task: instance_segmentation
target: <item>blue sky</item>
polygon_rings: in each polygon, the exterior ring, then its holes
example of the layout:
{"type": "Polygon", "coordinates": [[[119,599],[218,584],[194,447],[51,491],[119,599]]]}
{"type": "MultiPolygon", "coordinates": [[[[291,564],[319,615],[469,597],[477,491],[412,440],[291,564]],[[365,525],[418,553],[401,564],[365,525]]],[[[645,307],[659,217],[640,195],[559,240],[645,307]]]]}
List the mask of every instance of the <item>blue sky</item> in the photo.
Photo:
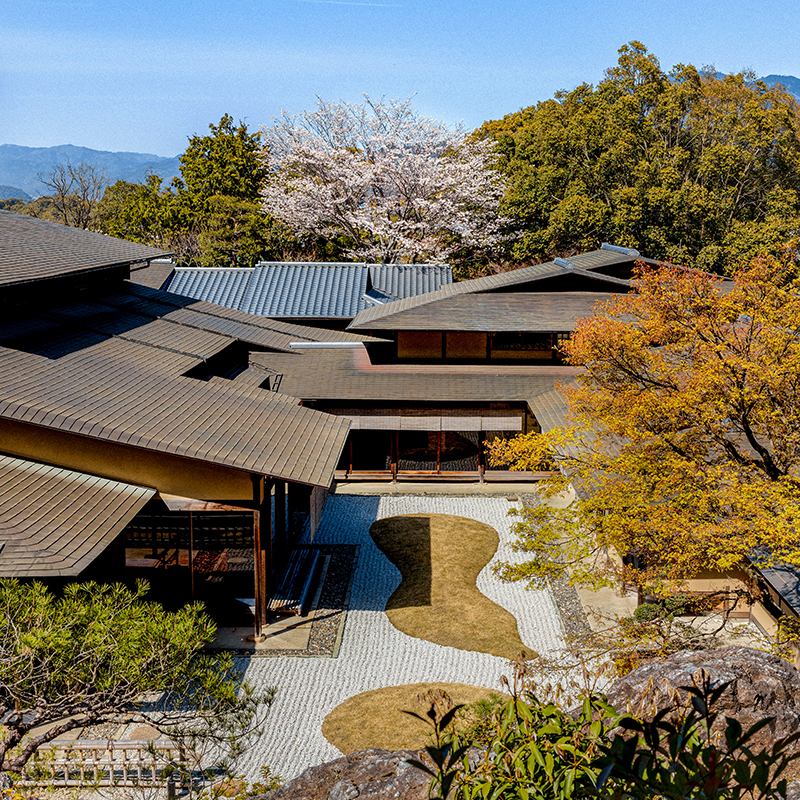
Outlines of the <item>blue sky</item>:
{"type": "Polygon", "coordinates": [[[467,0],[105,0],[0,0],[0,143],[45,146],[70,143],[99,149],[138,151],[170,156],[184,151],[189,134],[203,133],[226,112],[256,128],[284,109],[293,113],[314,106],[316,94],[328,100],[360,101],[362,94],[400,98],[415,95],[415,105],[423,114],[471,128],[586,81],[596,83],[616,60],[617,49],[628,40],[640,39],[667,69],[676,63],[711,64],[726,72],[750,68],[760,74],[800,74],[797,2],[774,0],[757,4],[735,0],[652,2],[585,0],[538,2],[467,0]]]}

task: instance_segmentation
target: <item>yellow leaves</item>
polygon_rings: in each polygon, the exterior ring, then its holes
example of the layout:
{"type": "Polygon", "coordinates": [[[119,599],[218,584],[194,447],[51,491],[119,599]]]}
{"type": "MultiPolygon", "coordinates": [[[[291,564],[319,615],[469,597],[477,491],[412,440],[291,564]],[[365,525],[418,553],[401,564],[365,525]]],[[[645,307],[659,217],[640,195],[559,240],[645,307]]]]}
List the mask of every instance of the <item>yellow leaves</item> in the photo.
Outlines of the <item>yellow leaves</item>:
{"type": "MultiPolygon", "coordinates": [[[[489,457],[489,461],[492,466],[510,466],[512,470],[522,471],[526,470],[539,471],[545,471],[551,468],[553,463],[553,451],[548,439],[535,433],[523,434],[507,440],[499,438],[486,444],[489,457]]],[[[553,443],[558,443],[558,436],[553,443]]]]}
{"type": "Polygon", "coordinates": [[[521,550],[534,555],[523,577],[546,573],[548,559],[581,561],[602,547],[636,555],[644,567],[639,576],[648,580],[682,580],[707,569],[731,570],[755,552],[769,553],[772,559],[800,564],[800,301],[797,297],[797,260],[791,249],[781,259],[763,258],[738,274],[736,286],[722,286],[718,280],[693,270],[670,267],[639,271],[636,295],[621,296],[591,318],[581,321],[568,347],[571,362],[587,367],[583,379],[561,390],[569,402],[571,426],[496,444],[492,449],[491,461],[531,470],[548,460],[562,471],[544,489],[550,498],[570,481],[581,489],[582,498],[569,515],[542,508],[518,530],[521,550]]]}

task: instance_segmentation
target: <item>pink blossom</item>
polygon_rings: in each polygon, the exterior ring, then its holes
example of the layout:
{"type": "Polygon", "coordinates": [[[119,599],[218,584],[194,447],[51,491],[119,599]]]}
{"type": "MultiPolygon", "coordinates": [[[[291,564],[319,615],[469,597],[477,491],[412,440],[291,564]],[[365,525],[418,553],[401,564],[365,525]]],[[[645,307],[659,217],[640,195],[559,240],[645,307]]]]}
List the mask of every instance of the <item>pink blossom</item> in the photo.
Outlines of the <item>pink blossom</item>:
{"type": "Polygon", "coordinates": [[[366,101],[359,105],[326,102],[318,98],[317,109],[292,116],[285,113],[270,127],[263,128],[264,158],[272,175],[262,194],[265,211],[288,224],[296,233],[332,238],[343,234],[355,244],[346,252],[351,257],[374,261],[442,261],[463,247],[488,249],[500,242],[507,220],[497,214],[505,186],[501,174],[492,168],[494,142],[469,138],[461,129],[452,130],[438,121],[419,115],[408,101],[366,101]]]}

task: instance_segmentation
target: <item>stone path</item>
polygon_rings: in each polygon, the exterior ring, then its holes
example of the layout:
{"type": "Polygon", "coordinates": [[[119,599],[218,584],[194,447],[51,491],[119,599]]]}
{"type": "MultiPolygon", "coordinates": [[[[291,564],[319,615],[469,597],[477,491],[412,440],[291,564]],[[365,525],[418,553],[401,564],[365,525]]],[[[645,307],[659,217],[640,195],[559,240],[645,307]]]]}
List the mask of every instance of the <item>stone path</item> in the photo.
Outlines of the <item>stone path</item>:
{"type": "MultiPolygon", "coordinates": [[[[315,542],[360,545],[360,551],[339,658],[286,657],[242,660],[248,682],[259,687],[277,686],[278,694],[261,736],[240,766],[250,780],[256,779],[263,764],[287,780],[313,765],[337,758],[341,753],[324,739],[320,730],[326,714],[348,697],[370,689],[424,681],[459,682],[500,689],[499,676],[509,673],[508,662],[495,656],[449,648],[407,636],[393,627],[384,613],[386,600],[400,583],[400,573],[376,547],[369,536],[369,528],[376,519],[407,513],[439,513],[463,516],[489,524],[500,533],[501,545],[494,559],[513,560],[518,557],[510,549],[509,507],[518,506],[502,497],[384,496],[333,496],[328,500],[315,542]]],[[[488,564],[478,577],[477,586],[485,595],[515,615],[523,642],[538,653],[554,652],[564,647],[560,617],[549,591],[527,591],[522,584],[504,584],[495,579],[488,564]]]]}

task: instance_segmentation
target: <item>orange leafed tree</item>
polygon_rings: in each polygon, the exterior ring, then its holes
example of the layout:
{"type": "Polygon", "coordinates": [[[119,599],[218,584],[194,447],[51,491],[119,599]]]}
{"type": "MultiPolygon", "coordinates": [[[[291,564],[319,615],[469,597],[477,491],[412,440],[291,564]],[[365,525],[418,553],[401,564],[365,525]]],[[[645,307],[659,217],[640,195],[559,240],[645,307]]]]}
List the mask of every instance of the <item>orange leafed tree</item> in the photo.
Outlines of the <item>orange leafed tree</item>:
{"type": "Polygon", "coordinates": [[[538,582],[571,566],[575,581],[602,579],[593,556],[611,547],[621,555],[634,554],[643,566],[635,581],[649,584],[686,579],[708,569],[730,571],[751,558],[800,564],[800,282],[796,249],[789,247],[781,258],[761,258],[736,274],[734,284],[691,269],[668,266],[638,269],[634,291],[596,308],[594,316],[581,320],[567,348],[569,362],[586,368],[576,384],[561,388],[569,403],[569,425],[541,435],[531,434],[492,446],[491,460],[524,469],[550,458],[560,469],[542,490],[547,494],[562,492],[570,482],[578,489],[579,499],[563,510],[544,506],[523,511],[517,527],[518,547],[529,560],[501,567],[503,577],[538,582]]]}

